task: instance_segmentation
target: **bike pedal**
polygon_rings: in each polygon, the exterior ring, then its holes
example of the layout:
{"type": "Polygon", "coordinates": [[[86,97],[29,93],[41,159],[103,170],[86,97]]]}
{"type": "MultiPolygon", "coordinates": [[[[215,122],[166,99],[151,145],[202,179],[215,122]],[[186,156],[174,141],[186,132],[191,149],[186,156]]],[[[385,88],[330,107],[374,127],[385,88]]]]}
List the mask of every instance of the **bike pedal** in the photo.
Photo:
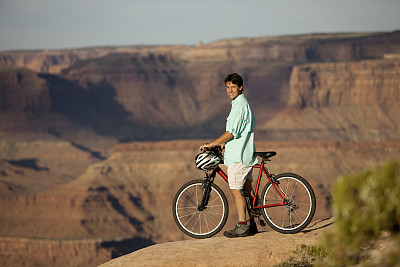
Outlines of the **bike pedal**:
{"type": "Polygon", "coordinates": [[[252,217],[257,217],[261,216],[261,210],[252,210],[251,209],[250,214],[252,217]]]}
{"type": "Polygon", "coordinates": [[[261,219],[259,219],[259,225],[263,226],[262,227],[266,226],[266,223],[261,219]]]}

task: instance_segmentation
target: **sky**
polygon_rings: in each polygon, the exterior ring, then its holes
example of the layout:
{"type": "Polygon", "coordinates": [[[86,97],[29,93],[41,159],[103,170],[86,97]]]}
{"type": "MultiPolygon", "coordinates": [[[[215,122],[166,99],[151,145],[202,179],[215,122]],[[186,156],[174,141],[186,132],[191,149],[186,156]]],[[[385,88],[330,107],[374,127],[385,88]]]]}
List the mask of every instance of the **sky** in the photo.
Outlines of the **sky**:
{"type": "Polygon", "coordinates": [[[148,45],[172,45],[177,44],[196,45],[200,42],[206,43],[229,38],[275,36],[316,33],[387,31],[400,30],[400,0],[229,0],[76,0],[0,0],[0,50],[62,49],[98,46],[148,45]]]}

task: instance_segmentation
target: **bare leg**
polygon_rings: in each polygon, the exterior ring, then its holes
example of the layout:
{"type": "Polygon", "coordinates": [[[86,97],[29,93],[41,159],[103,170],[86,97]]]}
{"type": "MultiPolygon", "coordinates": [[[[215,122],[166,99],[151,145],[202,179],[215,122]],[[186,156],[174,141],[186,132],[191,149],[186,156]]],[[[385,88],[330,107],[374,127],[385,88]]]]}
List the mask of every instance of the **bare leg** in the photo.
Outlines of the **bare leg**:
{"type": "Polygon", "coordinates": [[[235,202],[236,209],[237,209],[238,216],[239,221],[244,222],[246,221],[246,202],[244,197],[241,193],[240,190],[232,189],[231,188],[231,192],[235,202]]]}

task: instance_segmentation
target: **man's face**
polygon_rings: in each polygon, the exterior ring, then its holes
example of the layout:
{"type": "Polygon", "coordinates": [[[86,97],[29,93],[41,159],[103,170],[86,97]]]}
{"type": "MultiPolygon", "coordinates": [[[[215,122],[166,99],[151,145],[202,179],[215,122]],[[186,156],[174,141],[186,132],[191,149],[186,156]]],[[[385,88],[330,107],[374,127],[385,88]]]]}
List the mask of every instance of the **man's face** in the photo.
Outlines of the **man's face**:
{"type": "Polygon", "coordinates": [[[236,84],[231,83],[233,82],[226,82],[226,88],[228,96],[233,100],[242,93],[243,86],[240,87],[236,84]]]}

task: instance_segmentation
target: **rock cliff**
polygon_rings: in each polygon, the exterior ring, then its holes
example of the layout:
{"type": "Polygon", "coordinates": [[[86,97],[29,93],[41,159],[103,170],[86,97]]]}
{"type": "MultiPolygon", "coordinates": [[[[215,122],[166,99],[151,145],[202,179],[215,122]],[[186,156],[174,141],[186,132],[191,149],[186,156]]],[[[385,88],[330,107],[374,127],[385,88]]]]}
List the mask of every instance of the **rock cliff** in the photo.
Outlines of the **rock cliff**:
{"type": "Polygon", "coordinates": [[[398,115],[400,99],[400,61],[396,59],[390,60],[380,59],[382,60],[363,60],[355,62],[321,63],[306,64],[293,67],[290,82],[290,89],[288,101],[288,109],[278,115],[263,126],[264,134],[271,137],[276,136],[285,139],[296,139],[309,138],[331,140],[350,140],[354,141],[369,140],[396,140],[400,139],[398,115]]]}
{"type": "MultiPolygon", "coordinates": [[[[95,266],[110,259],[156,243],[187,240],[174,223],[170,208],[174,194],[184,182],[203,176],[192,164],[199,145],[223,132],[229,104],[222,81],[226,74],[234,71],[242,74],[245,80],[245,94],[257,115],[256,146],[258,151],[275,150],[279,153],[268,165],[272,173],[295,172],[307,178],[314,188],[318,201],[316,220],[330,217],[330,190],[338,176],[381,164],[387,160],[400,158],[399,105],[399,59],[395,55],[400,54],[400,32],[387,33],[339,34],[307,35],[223,40],[204,45],[193,46],[94,48],[56,51],[17,51],[0,53],[0,252],[0,265],[35,264],[45,266],[63,264],[63,260],[74,255],[75,259],[64,266],[95,266]]],[[[226,229],[233,227],[236,215],[232,209],[226,229]]],[[[201,244],[217,246],[220,235],[201,244]]],[[[228,192],[227,184],[217,181],[228,192]]],[[[165,246],[157,246],[151,253],[165,246]]],[[[172,249],[180,250],[179,244],[172,249]]]]}
{"type": "Polygon", "coordinates": [[[399,80],[400,74],[400,60],[383,60],[364,60],[355,62],[323,63],[307,64],[293,67],[290,82],[290,90],[288,104],[290,106],[300,108],[311,107],[315,108],[345,106],[373,106],[377,105],[388,106],[399,104],[400,100],[399,80]]]}
{"type": "MultiPolygon", "coordinates": [[[[121,141],[171,139],[190,138],[211,138],[222,131],[229,106],[222,81],[226,74],[233,71],[241,73],[245,80],[245,94],[253,107],[259,127],[258,139],[275,140],[296,139],[295,135],[280,133],[274,122],[266,124],[274,117],[288,107],[292,110],[307,107],[311,108],[311,112],[319,112],[316,108],[335,105],[339,113],[347,113],[347,103],[357,103],[366,109],[376,97],[381,106],[387,106],[386,101],[396,102],[399,98],[393,95],[399,87],[396,83],[398,63],[378,60],[389,54],[400,53],[400,32],[387,33],[341,34],[325,34],[223,40],[204,45],[194,46],[94,48],[54,51],[17,51],[0,53],[0,60],[3,64],[0,105],[3,124],[0,134],[7,137],[20,135],[28,130],[39,137],[46,138],[50,135],[77,142],[81,139],[89,140],[99,136],[121,141]],[[8,65],[29,68],[33,71],[7,68],[3,65],[8,65]],[[12,100],[14,108],[8,105],[12,100]],[[29,104],[23,99],[31,99],[29,104]],[[50,71],[53,67],[59,71],[50,71]]],[[[292,121],[286,119],[284,125],[299,132],[297,139],[314,139],[315,135],[297,124],[291,125],[292,121]]],[[[353,132],[341,129],[337,140],[355,140],[353,132]]],[[[372,138],[385,139],[381,134],[370,133],[367,137],[362,135],[357,140],[368,140],[372,138]]],[[[313,128],[328,127],[319,125],[317,119],[309,122],[313,128]]],[[[398,135],[392,131],[385,131],[386,140],[398,135]]],[[[398,112],[384,109],[379,114],[398,112]]],[[[333,139],[333,135],[322,134],[323,138],[333,139]]],[[[348,119],[337,116],[333,120],[344,121],[348,119]]],[[[359,117],[359,125],[366,119],[359,117]]],[[[341,124],[340,129],[348,127],[341,124]]],[[[384,115],[378,115],[377,121],[384,115]]]]}

